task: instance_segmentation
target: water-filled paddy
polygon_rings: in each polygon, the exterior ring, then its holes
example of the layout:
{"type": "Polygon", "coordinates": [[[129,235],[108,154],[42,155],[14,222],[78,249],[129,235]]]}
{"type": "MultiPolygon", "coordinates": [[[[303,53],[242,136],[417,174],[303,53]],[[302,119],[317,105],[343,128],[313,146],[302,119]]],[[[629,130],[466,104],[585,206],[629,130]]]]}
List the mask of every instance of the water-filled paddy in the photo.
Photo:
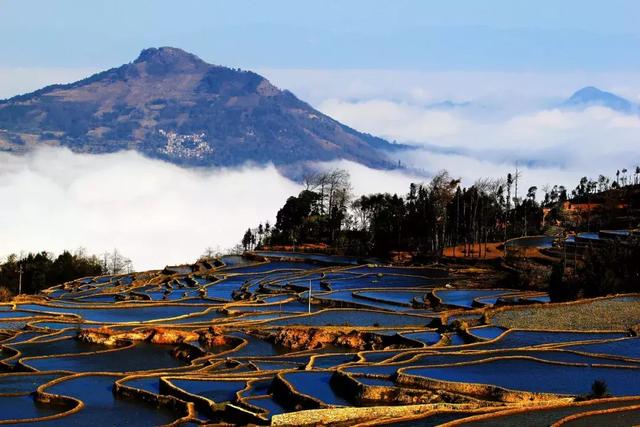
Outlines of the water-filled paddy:
{"type": "Polygon", "coordinates": [[[333,373],[329,371],[322,371],[318,372],[308,371],[303,371],[299,372],[291,372],[282,374],[283,378],[298,392],[315,398],[328,405],[343,406],[351,406],[350,402],[338,394],[330,385],[330,380],[333,373]]]}
{"type": "Polygon", "coordinates": [[[287,409],[273,398],[272,396],[263,396],[261,397],[255,397],[246,399],[247,403],[262,409],[267,412],[270,416],[287,412],[287,409]]]}
{"type": "Polygon", "coordinates": [[[540,331],[512,330],[502,334],[497,341],[481,345],[483,349],[501,349],[536,346],[558,344],[569,342],[597,340],[617,338],[625,337],[626,333],[606,332],[598,333],[582,332],[540,331]]]}
{"type": "Polygon", "coordinates": [[[617,356],[628,358],[640,359],[640,338],[628,338],[626,339],[618,340],[601,343],[584,344],[568,346],[563,348],[576,351],[617,356]]]}
{"type": "Polygon", "coordinates": [[[272,356],[284,354],[289,351],[285,348],[260,339],[248,334],[242,333],[233,333],[232,336],[246,340],[247,344],[229,354],[233,357],[245,357],[258,356],[262,357],[267,356],[272,356]]]}
{"type": "Polygon", "coordinates": [[[337,291],[325,293],[312,297],[315,299],[323,302],[323,304],[329,302],[345,302],[352,306],[368,309],[376,309],[388,311],[401,312],[409,311],[411,307],[380,301],[376,301],[358,297],[354,295],[352,290],[344,290],[342,291],[337,291]]]}
{"type": "Polygon", "coordinates": [[[33,393],[39,386],[62,376],[62,374],[53,373],[47,374],[18,373],[16,374],[0,374],[0,395],[4,394],[23,393],[33,393]]]}
{"type": "MultiPolygon", "coordinates": [[[[47,297],[16,305],[0,305],[0,341],[4,370],[20,367],[42,371],[41,375],[0,374],[0,408],[10,407],[1,417],[20,412],[20,417],[50,415],[69,409],[35,402],[29,393],[51,380],[64,380],[50,388],[52,392],[81,399],[85,406],[81,411],[39,425],[157,425],[171,422],[182,416],[179,402],[171,411],[146,404],[134,389],[145,391],[145,399],[178,402],[176,395],[200,403],[209,398],[220,411],[197,414],[199,421],[213,423],[236,423],[230,403],[241,407],[248,419],[262,423],[280,414],[314,406],[353,406],[368,400],[396,408],[421,396],[439,402],[445,398],[435,390],[408,390],[398,372],[434,376],[450,382],[477,382],[524,390],[586,395],[594,379],[604,377],[612,394],[621,396],[638,394],[636,377],[640,363],[628,358],[640,358],[635,338],[627,339],[622,327],[611,333],[518,329],[499,323],[486,325],[501,315],[485,316],[499,298],[502,305],[549,301],[546,294],[511,290],[473,288],[469,267],[421,268],[351,266],[328,256],[306,257],[308,262],[277,261],[283,254],[274,254],[273,261],[257,263],[242,257],[225,257],[226,267],[181,266],[161,272],[84,279],[53,289],[47,297]],[[350,385],[370,393],[382,393],[380,399],[353,395],[350,385]],[[126,375],[134,376],[124,381],[115,398],[112,384],[126,375]],[[335,370],[355,375],[356,382],[346,382],[335,370]],[[286,393],[278,374],[293,387],[294,394],[286,393]],[[311,314],[307,314],[309,282],[312,289],[311,314]],[[130,337],[109,342],[108,337],[125,333],[130,337]],[[430,294],[433,289],[444,304],[437,304],[430,294]],[[175,392],[166,386],[166,380],[182,391],[175,392]],[[98,371],[114,375],[99,376],[98,371]],[[72,378],[77,373],[88,375],[72,378]]],[[[473,410],[431,415],[402,422],[381,418],[388,425],[429,425],[471,415],[473,410]]],[[[486,403],[463,393],[454,400],[480,409],[486,403]]],[[[533,317],[549,303],[518,307],[533,317]]],[[[609,299],[627,305],[638,302],[635,296],[609,299]]]]}
{"type": "Polygon", "coordinates": [[[236,393],[246,387],[246,381],[221,381],[213,379],[212,380],[172,379],[168,381],[176,387],[189,393],[203,397],[217,403],[234,401],[236,393]]]}
{"type": "Polygon", "coordinates": [[[480,326],[482,327],[469,328],[469,333],[475,337],[486,340],[491,340],[497,338],[505,332],[504,328],[489,326],[480,326]]]}
{"type": "MultiPolygon", "coordinates": [[[[48,341],[14,344],[8,347],[17,350],[21,353],[19,357],[24,358],[50,355],[69,354],[86,353],[105,350],[109,348],[101,345],[86,343],[70,337],[68,338],[56,339],[48,341]]],[[[47,370],[55,370],[53,369],[44,369],[47,370]]]]}
{"type": "Polygon", "coordinates": [[[53,406],[37,402],[34,399],[32,395],[22,395],[20,396],[0,396],[0,421],[28,419],[45,417],[63,412],[69,408],[53,406]]]}
{"type": "Polygon", "coordinates": [[[326,369],[336,367],[343,364],[352,362],[356,359],[353,354],[335,354],[331,355],[325,355],[319,356],[314,359],[313,366],[314,369],[326,369]]]}
{"type": "Polygon", "coordinates": [[[628,396],[640,394],[640,369],[592,367],[588,365],[578,366],[546,363],[524,358],[514,358],[442,367],[418,367],[405,369],[403,373],[445,381],[474,383],[494,385],[512,390],[575,395],[584,395],[589,393],[594,380],[606,378],[611,394],[615,396],[628,396]]]}
{"type": "Polygon", "coordinates": [[[434,295],[440,299],[444,305],[448,305],[466,308],[471,308],[473,305],[473,300],[480,297],[495,297],[511,293],[515,291],[505,290],[496,290],[474,289],[449,289],[445,290],[441,289],[441,290],[434,291],[434,295]]]}
{"type": "Polygon", "coordinates": [[[411,306],[414,299],[421,299],[425,295],[425,291],[407,290],[395,290],[393,291],[381,290],[379,291],[362,291],[354,293],[357,296],[387,302],[394,304],[406,305],[411,306]]]}
{"type": "Polygon", "coordinates": [[[490,418],[464,423],[461,425],[468,425],[488,427],[495,427],[506,426],[511,427],[551,425],[563,418],[569,416],[587,411],[607,410],[624,406],[640,404],[640,400],[631,399],[615,400],[610,399],[603,401],[598,401],[593,403],[587,402],[581,402],[577,404],[569,405],[547,407],[535,408],[529,411],[518,411],[515,413],[496,414],[490,418]]]}
{"type": "Polygon", "coordinates": [[[207,307],[186,305],[144,305],[140,304],[123,307],[87,308],[81,307],[72,307],[66,306],[62,307],[48,306],[33,304],[19,305],[25,310],[30,310],[60,314],[70,314],[78,316],[87,321],[103,323],[145,322],[176,317],[204,311],[207,307]]]}
{"type": "Polygon", "coordinates": [[[347,309],[341,310],[331,310],[331,309],[308,315],[298,316],[275,320],[268,322],[269,325],[276,326],[298,325],[317,326],[358,326],[362,327],[385,326],[425,326],[430,323],[432,319],[428,317],[409,315],[405,315],[365,310],[356,311],[347,309]]]}
{"type": "Polygon", "coordinates": [[[118,377],[106,376],[96,376],[90,375],[63,381],[49,387],[44,391],[83,400],[85,406],[78,412],[59,419],[49,421],[37,425],[54,426],[86,425],[97,426],[142,425],[154,426],[170,423],[182,415],[141,402],[116,398],[112,391],[113,384],[118,377]]]}
{"type": "Polygon", "coordinates": [[[128,379],[121,383],[125,386],[131,387],[143,390],[152,393],[156,394],[160,394],[159,380],[159,376],[146,376],[130,379],[128,379]]]}
{"type": "Polygon", "coordinates": [[[61,370],[75,372],[130,372],[177,368],[187,364],[172,357],[169,353],[173,346],[152,344],[141,342],[129,347],[114,350],[82,355],[56,356],[48,358],[38,358],[22,360],[24,364],[40,371],[61,370]]]}
{"type": "Polygon", "coordinates": [[[421,342],[425,345],[428,346],[435,344],[442,338],[440,333],[434,330],[427,330],[429,331],[413,332],[407,332],[402,334],[404,337],[421,342]]]}
{"type": "Polygon", "coordinates": [[[600,425],[605,426],[614,427],[618,426],[622,427],[631,425],[636,426],[640,423],[640,408],[636,407],[637,408],[629,408],[625,410],[619,410],[606,413],[598,413],[592,414],[579,418],[569,420],[564,424],[568,427],[588,427],[600,425]]]}

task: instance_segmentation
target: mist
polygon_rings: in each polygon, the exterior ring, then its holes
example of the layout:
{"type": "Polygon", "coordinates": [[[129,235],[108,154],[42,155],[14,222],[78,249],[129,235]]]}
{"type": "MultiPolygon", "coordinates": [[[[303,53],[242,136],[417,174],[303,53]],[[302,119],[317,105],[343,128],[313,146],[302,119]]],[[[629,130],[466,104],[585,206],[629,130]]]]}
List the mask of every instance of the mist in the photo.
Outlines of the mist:
{"type": "Polygon", "coordinates": [[[271,220],[288,196],[299,191],[298,185],[281,176],[273,166],[207,171],[186,170],[162,161],[148,159],[133,152],[98,155],[77,154],[63,148],[44,148],[23,156],[0,154],[0,198],[5,206],[0,211],[0,226],[3,231],[0,253],[6,255],[12,252],[48,250],[57,253],[65,249],[85,248],[91,253],[101,253],[116,248],[131,258],[136,269],[160,268],[167,264],[192,262],[208,247],[230,248],[240,240],[243,230],[262,221],[271,220]]]}
{"type": "Polygon", "coordinates": [[[472,104],[460,107],[441,109],[387,100],[353,101],[332,99],[321,103],[320,109],[340,121],[361,130],[393,140],[413,145],[415,149],[396,153],[395,157],[407,166],[429,174],[445,168],[454,176],[461,178],[464,186],[472,185],[475,180],[485,177],[504,178],[508,172],[514,173],[517,165],[522,175],[521,186],[525,191],[530,186],[536,186],[540,189],[547,184],[565,185],[568,189],[573,189],[582,176],[597,178],[600,174],[611,177],[624,168],[632,170],[640,164],[638,144],[640,140],[640,116],[625,114],[602,107],[590,107],[583,110],[568,110],[549,108],[525,112],[516,112],[500,117],[472,114],[468,110],[478,108],[472,104]]]}
{"type": "MultiPolygon", "coordinates": [[[[99,254],[116,248],[131,259],[136,270],[161,268],[166,265],[193,262],[209,247],[224,251],[238,244],[245,230],[267,220],[274,224],[276,214],[289,196],[298,194],[302,186],[282,176],[273,165],[204,170],[185,169],[163,161],[150,159],[131,151],[100,155],[78,154],[64,148],[44,147],[22,156],[0,153],[0,199],[3,205],[0,211],[0,256],[23,252],[47,250],[56,253],[83,247],[90,253],[99,254]]],[[[379,191],[405,193],[410,182],[421,178],[396,172],[375,171],[351,162],[339,161],[316,165],[321,169],[343,168],[351,173],[354,196],[379,191]]]]}

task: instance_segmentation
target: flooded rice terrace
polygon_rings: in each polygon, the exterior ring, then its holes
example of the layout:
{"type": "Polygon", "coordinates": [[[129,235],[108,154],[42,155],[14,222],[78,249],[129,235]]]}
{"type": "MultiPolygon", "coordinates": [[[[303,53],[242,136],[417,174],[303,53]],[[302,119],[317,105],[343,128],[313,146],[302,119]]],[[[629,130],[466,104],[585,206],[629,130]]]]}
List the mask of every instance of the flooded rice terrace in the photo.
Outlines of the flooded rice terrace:
{"type": "MultiPolygon", "coordinates": [[[[640,343],[623,328],[600,330],[513,327],[551,306],[545,293],[502,288],[469,287],[469,278],[477,273],[456,266],[390,267],[364,264],[354,257],[260,252],[249,257],[224,257],[214,265],[205,263],[121,276],[86,278],[48,289],[41,295],[0,306],[0,423],[28,423],[36,425],[148,425],[209,423],[295,425],[337,424],[344,425],[529,425],[614,423],[621,426],[640,417],[640,382],[640,343]],[[593,384],[599,380],[606,381],[606,393],[597,394],[593,384]]],[[[637,296],[599,299],[594,304],[639,304],[637,296]]]]}

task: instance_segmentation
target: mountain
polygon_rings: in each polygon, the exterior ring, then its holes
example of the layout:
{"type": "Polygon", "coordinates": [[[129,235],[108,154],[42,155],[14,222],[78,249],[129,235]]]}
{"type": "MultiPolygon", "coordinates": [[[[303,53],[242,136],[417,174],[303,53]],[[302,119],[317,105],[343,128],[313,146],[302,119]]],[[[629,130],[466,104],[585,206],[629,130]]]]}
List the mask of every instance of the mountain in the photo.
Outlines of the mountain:
{"type": "Polygon", "coordinates": [[[638,111],[638,107],[628,100],[610,92],[603,91],[595,87],[585,87],[575,92],[570,98],[569,98],[563,102],[561,106],[567,108],[585,108],[591,106],[602,106],[619,112],[628,113],[633,113],[638,111]]]}
{"type": "Polygon", "coordinates": [[[449,100],[438,102],[427,105],[426,108],[431,109],[437,109],[452,110],[458,108],[463,108],[471,106],[471,102],[457,102],[449,100]]]}
{"type": "Polygon", "coordinates": [[[23,152],[42,144],[66,146],[77,152],[101,153],[132,149],[151,157],[160,158],[185,166],[233,166],[249,161],[259,163],[272,162],[277,165],[289,166],[306,162],[348,159],[374,168],[392,168],[395,164],[388,160],[386,150],[394,150],[402,146],[352,129],[321,113],[288,91],[279,89],[257,73],[208,64],[196,56],[176,48],[164,47],[143,50],[135,61],[94,75],[71,84],[49,86],[31,93],[0,101],[0,151],[23,152]]]}

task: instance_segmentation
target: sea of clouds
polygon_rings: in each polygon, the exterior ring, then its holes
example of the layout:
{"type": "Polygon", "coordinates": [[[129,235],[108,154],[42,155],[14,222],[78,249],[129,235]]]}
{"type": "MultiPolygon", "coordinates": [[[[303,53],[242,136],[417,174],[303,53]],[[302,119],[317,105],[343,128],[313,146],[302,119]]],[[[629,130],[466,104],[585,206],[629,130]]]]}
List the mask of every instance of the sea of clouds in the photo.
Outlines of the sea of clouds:
{"type": "MultiPolygon", "coordinates": [[[[46,250],[55,253],[68,249],[85,248],[91,253],[100,254],[115,248],[132,259],[135,268],[139,270],[161,268],[165,265],[193,262],[209,247],[223,251],[237,245],[246,229],[268,221],[274,223],[276,213],[288,197],[301,191],[302,186],[282,176],[273,165],[205,170],[185,169],[159,160],[149,159],[131,151],[100,155],[78,154],[64,148],[46,147],[23,156],[0,153],[0,227],[2,234],[0,241],[0,254],[46,250]]],[[[403,173],[376,171],[346,160],[317,165],[323,169],[343,168],[350,172],[354,194],[364,194],[378,191],[405,192],[410,182],[420,179],[403,173]]]]}
{"type": "Polygon", "coordinates": [[[613,92],[640,105],[640,74],[613,72],[518,73],[514,72],[434,72],[375,70],[265,70],[265,74],[278,84],[291,88],[323,112],[356,129],[414,146],[414,150],[397,153],[397,157],[405,165],[429,174],[445,168],[469,186],[480,177],[503,178],[518,166],[522,178],[521,188],[559,184],[573,189],[581,177],[586,175],[595,178],[600,174],[612,177],[621,168],[633,169],[640,164],[640,117],[636,114],[626,114],[596,106],[580,109],[562,109],[561,104],[577,90],[589,85],[613,92]]]}
{"type": "MultiPolygon", "coordinates": [[[[382,192],[405,193],[410,182],[426,181],[430,175],[444,168],[468,186],[481,177],[503,177],[514,171],[517,162],[522,175],[520,188],[558,184],[573,188],[581,176],[615,175],[616,170],[640,165],[640,118],[595,106],[580,111],[557,108],[560,102],[582,86],[593,85],[613,91],[635,102],[640,101],[640,77],[628,74],[554,75],[499,73],[431,73],[383,71],[262,70],[279,87],[287,87],[321,111],[354,128],[400,142],[414,145],[415,149],[394,154],[411,172],[374,170],[344,160],[317,165],[323,169],[342,168],[350,172],[354,195],[382,192]]],[[[297,194],[302,186],[283,177],[273,165],[209,170],[188,170],[131,152],[98,155],[77,154],[65,149],[45,147],[23,156],[0,153],[0,230],[0,257],[13,252],[47,250],[57,253],[65,249],[86,248],[88,252],[97,254],[117,248],[132,259],[136,269],[140,270],[193,261],[208,247],[227,249],[237,244],[245,230],[267,220],[273,223],[277,211],[289,196],[297,194]]],[[[79,71],[67,74],[62,69],[57,81],[75,80],[79,71]]],[[[43,86],[30,87],[27,81],[17,80],[21,92],[43,86]]],[[[8,95],[13,89],[5,81],[0,92],[8,95]]],[[[32,73],[46,75],[46,69],[32,73]]]]}

